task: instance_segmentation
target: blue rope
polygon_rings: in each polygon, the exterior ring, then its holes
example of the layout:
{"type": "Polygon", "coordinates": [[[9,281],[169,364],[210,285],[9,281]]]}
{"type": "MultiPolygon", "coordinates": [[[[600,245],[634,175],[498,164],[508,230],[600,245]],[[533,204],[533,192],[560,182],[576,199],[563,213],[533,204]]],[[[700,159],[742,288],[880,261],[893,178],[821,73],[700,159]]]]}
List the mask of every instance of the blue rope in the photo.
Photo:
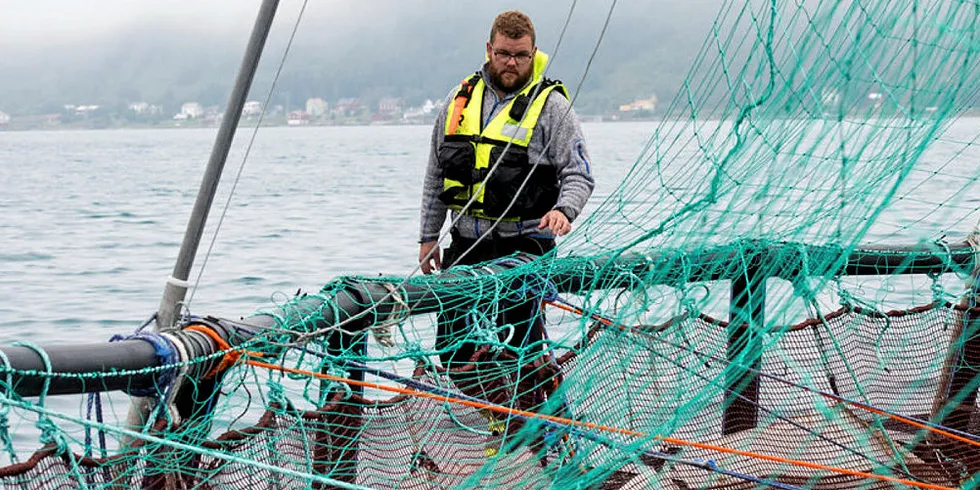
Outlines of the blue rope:
{"type": "MultiPolygon", "coordinates": [[[[646,449],[642,453],[654,458],[679,464],[701,468],[706,470],[783,490],[803,490],[802,487],[785,484],[754,476],[720,468],[711,460],[701,460],[680,458],[663,452],[646,449]]],[[[485,400],[461,393],[457,393],[426,383],[407,378],[362,364],[352,361],[343,361],[344,364],[401,384],[417,390],[431,393],[441,396],[456,398],[483,404],[494,405],[485,400]]],[[[614,448],[620,445],[615,441],[574,426],[570,426],[549,420],[532,417],[519,414],[513,414],[530,422],[538,422],[556,431],[566,431],[580,437],[614,448]]]]}
{"type": "MultiPolygon", "coordinates": [[[[518,301],[523,300],[528,297],[539,297],[545,301],[553,301],[559,296],[557,285],[552,281],[540,273],[534,272],[526,274],[526,279],[522,282],[521,286],[513,291],[512,296],[518,301]]],[[[508,257],[504,257],[494,261],[494,264],[521,266],[524,262],[508,257]]]]}
{"type": "MultiPolygon", "coordinates": [[[[176,365],[180,360],[178,351],[167,337],[154,333],[138,331],[131,335],[116,334],[110,338],[109,342],[116,342],[136,339],[146,341],[154,347],[159,365],[176,365]]],[[[157,396],[166,391],[176,378],[178,367],[174,367],[161,371],[156,380],[153,387],[142,389],[124,389],[123,391],[132,396],[143,397],[157,396]]]]}
{"type": "MultiPolygon", "coordinates": [[[[93,411],[96,420],[100,426],[104,423],[101,399],[101,393],[91,393],[87,396],[86,411],[86,420],[91,421],[93,417],[93,411]]],[[[84,438],[85,446],[85,456],[91,456],[92,452],[92,437],[91,435],[92,425],[86,425],[84,438]]],[[[107,448],[105,434],[104,430],[98,429],[100,455],[103,459],[107,457],[107,448]]]]}
{"type": "MultiPolygon", "coordinates": [[[[430,393],[441,396],[460,399],[488,405],[495,405],[485,400],[439,387],[368,366],[364,364],[348,360],[337,360],[336,362],[398,383],[416,390],[430,393]]],[[[679,464],[701,468],[706,470],[783,490],[804,490],[803,488],[720,468],[711,459],[703,460],[680,458],[667,453],[647,449],[642,450],[643,454],[658,459],[679,464]]],[[[527,421],[540,423],[554,431],[567,431],[572,434],[612,448],[617,448],[620,444],[613,440],[575,426],[564,425],[554,421],[517,414],[512,414],[527,421]]],[[[305,347],[293,346],[294,349],[304,350],[313,355],[325,357],[325,355],[305,347]]]]}
{"type": "MultiPolygon", "coordinates": [[[[637,334],[671,347],[693,353],[698,356],[733,365],[750,373],[799,389],[826,397],[838,402],[842,402],[865,409],[873,409],[885,414],[903,418],[932,428],[938,429],[973,440],[978,440],[976,435],[938,424],[912,416],[904,415],[879,407],[845,398],[841,396],[816,389],[767,373],[761,370],[734,362],[724,358],[689,347],[684,346],[632,328],[622,324],[616,323],[618,325],[629,328],[629,332],[637,334]]],[[[584,313],[595,319],[611,320],[595,313],[584,313]]],[[[560,300],[558,301],[570,306],[576,306],[566,301],[560,300]]]]}

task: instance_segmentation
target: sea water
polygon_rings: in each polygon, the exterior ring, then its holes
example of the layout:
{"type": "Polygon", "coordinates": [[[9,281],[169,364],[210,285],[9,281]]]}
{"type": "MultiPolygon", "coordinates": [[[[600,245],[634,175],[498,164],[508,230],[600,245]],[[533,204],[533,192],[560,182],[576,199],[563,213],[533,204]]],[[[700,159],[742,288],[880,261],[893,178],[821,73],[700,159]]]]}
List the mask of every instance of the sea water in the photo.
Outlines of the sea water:
{"type": "MultiPolygon", "coordinates": [[[[23,340],[49,345],[107,341],[112,335],[132,333],[156,311],[166,279],[171,273],[217,130],[213,129],[157,129],[145,130],[0,132],[0,344],[23,340]]],[[[430,126],[365,126],[240,129],[227,163],[191,278],[190,312],[236,318],[283,303],[298,291],[314,292],[330,280],[345,275],[407,275],[417,267],[420,196],[431,133],[430,126]]],[[[910,243],[956,231],[969,232],[978,200],[974,191],[980,154],[971,141],[980,131],[980,119],[960,119],[923,158],[933,170],[910,176],[917,184],[882,215],[882,223],[906,223],[910,243]],[[947,208],[931,212],[942,201],[947,208]]],[[[584,124],[597,190],[580,222],[603,200],[612,196],[658,126],[656,122],[592,123],[584,124]]],[[[50,403],[56,408],[76,412],[76,400],[50,403]]],[[[433,332],[415,332],[420,338],[431,340],[433,332]]],[[[874,243],[878,231],[873,227],[867,238],[874,243]]]]}

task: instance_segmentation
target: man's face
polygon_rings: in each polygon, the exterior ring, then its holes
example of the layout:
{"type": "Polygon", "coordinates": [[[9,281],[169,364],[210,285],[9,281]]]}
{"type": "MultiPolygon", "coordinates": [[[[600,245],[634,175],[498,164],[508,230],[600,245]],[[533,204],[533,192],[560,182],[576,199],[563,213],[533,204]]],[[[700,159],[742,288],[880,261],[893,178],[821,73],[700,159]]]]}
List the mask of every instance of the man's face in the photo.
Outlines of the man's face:
{"type": "Polygon", "coordinates": [[[492,82],[499,88],[507,92],[513,92],[523,87],[530,80],[533,69],[533,58],[536,49],[533,45],[530,36],[526,35],[518,39],[512,39],[497,32],[492,41],[487,43],[487,53],[489,60],[489,70],[492,82]]]}

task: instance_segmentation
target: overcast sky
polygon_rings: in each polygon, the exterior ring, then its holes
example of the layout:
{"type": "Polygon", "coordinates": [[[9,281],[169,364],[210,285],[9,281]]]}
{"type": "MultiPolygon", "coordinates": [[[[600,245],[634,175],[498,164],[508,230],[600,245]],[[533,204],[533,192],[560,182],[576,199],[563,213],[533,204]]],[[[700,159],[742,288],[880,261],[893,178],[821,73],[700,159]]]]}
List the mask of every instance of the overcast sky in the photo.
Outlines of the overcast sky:
{"type": "MultiPolygon", "coordinates": [[[[260,4],[261,0],[171,0],[154,2],[142,0],[34,0],[27,2],[20,0],[0,0],[0,42],[13,42],[75,39],[100,36],[105,33],[148,26],[163,26],[178,25],[188,29],[215,30],[224,32],[248,31],[260,4]]],[[[370,0],[364,1],[342,0],[311,0],[307,6],[304,22],[331,24],[338,27],[365,20],[388,18],[399,15],[458,8],[464,6],[448,0],[370,0]]],[[[284,0],[280,2],[278,21],[294,20],[302,4],[302,0],[284,0]]],[[[522,2],[491,0],[481,4],[502,8],[513,7],[522,2]]]]}
{"type": "MultiPolygon", "coordinates": [[[[589,66],[594,71],[589,83],[599,83],[602,74],[619,81],[608,90],[633,93],[634,85],[651,86],[650,78],[636,79],[637,72],[665,80],[655,85],[676,87],[695,51],[702,46],[718,7],[727,0],[617,0],[608,31],[600,43],[600,33],[614,0],[310,0],[285,64],[283,87],[292,84],[294,92],[315,85],[328,97],[352,96],[352,84],[365,88],[357,81],[370,78],[376,93],[398,91],[439,98],[462,74],[480,65],[493,17],[499,12],[517,8],[529,14],[535,23],[539,47],[552,56],[553,75],[573,84],[584,79],[589,66]],[[599,47],[594,64],[588,61],[599,47]]],[[[0,106],[20,106],[24,112],[60,98],[95,100],[135,97],[157,99],[195,97],[224,92],[238,64],[262,0],[0,0],[0,74],[0,106]]],[[[257,79],[270,78],[281,58],[304,1],[281,0],[257,79]]],[[[638,88],[642,94],[654,90],[638,88]]]]}
{"type": "Polygon", "coordinates": [[[142,25],[183,24],[199,24],[209,28],[225,30],[239,29],[253,18],[259,2],[255,0],[172,0],[157,2],[125,0],[34,0],[27,2],[20,0],[0,0],[0,42],[15,42],[52,40],[59,41],[95,37],[104,33],[137,27],[142,25]]]}
{"type": "MultiPolygon", "coordinates": [[[[260,0],[177,0],[157,1],[135,0],[0,0],[0,44],[35,42],[48,44],[102,37],[118,32],[163,26],[178,26],[190,30],[206,30],[224,33],[247,32],[260,4],[260,0]]],[[[424,19],[428,15],[457,11],[454,22],[471,22],[487,28],[494,12],[512,8],[519,8],[529,13],[536,22],[542,18],[564,18],[572,4],[576,4],[576,12],[594,24],[601,25],[602,15],[609,7],[611,0],[551,1],[482,0],[478,2],[464,2],[457,0],[310,0],[303,22],[340,29],[368,21],[408,21],[424,19]],[[556,4],[561,7],[561,11],[555,11],[556,4]]],[[[707,0],[619,0],[617,10],[676,16],[685,9],[701,9],[707,0]]],[[[302,0],[282,0],[277,20],[281,23],[293,22],[302,4],[302,0]]],[[[719,6],[723,0],[708,0],[719,6]]]]}
{"type": "MultiPolygon", "coordinates": [[[[162,1],[126,0],[0,0],[0,57],[6,57],[8,63],[57,64],[57,55],[84,56],[111,46],[159,41],[179,46],[183,40],[205,50],[211,47],[243,47],[262,0],[172,0],[162,1]]],[[[439,37],[447,32],[468,32],[465,42],[477,52],[482,48],[475,40],[485,38],[494,14],[507,9],[518,8],[530,14],[538,28],[539,45],[550,52],[572,5],[576,8],[565,37],[596,39],[613,0],[541,0],[532,2],[512,0],[483,0],[476,2],[453,0],[309,0],[295,44],[321,46],[325,49],[347,49],[358,43],[398,42],[398,36],[430,36],[438,38],[446,49],[457,49],[452,40],[439,37]]],[[[683,12],[708,3],[720,4],[722,0],[618,0],[615,15],[624,22],[648,15],[651,19],[684,16],[683,12]]],[[[271,39],[283,39],[290,33],[303,4],[302,0],[281,0],[271,39]]]]}

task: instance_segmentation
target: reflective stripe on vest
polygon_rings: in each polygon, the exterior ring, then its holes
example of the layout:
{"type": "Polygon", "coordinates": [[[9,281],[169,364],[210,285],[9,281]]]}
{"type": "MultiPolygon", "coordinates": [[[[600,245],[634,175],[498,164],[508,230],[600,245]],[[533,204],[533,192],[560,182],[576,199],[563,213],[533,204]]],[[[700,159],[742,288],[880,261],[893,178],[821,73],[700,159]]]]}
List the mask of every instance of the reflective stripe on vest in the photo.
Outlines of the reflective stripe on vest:
{"type": "MultiPolygon", "coordinates": [[[[542,75],[549,56],[539,50],[535,54],[533,70],[533,81],[517,95],[481,130],[483,99],[486,87],[482,77],[474,76],[463,81],[455,99],[447,109],[445,135],[454,139],[468,139],[475,149],[474,169],[488,169],[496,163],[491,158],[491,151],[496,147],[503,148],[510,142],[509,151],[527,148],[545,103],[552,90],[559,89],[566,94],[564,87],[559,83],[545,83],[541,89],[538,85],[545,81],[542,75]],[[525,101],[534,96],[523,112],[523,120],[512,118],[512,108],[522,95],[525,101]]],[[[484,191],[483,181],[474,183],[468,188],[456,180],[444,178],[444,190],[459,189],[455,196],[457,201],[468,200],[476,193],[476,198],[465,214],[483,219],[494,220],[500,218],[483,213],[484,191]]],[[[450,209],[460,212],[463,208],[461,204],[449,204],[450,209]]],[[[514,222],[526,218],[517,216],[501,220],[514,222]]]]}

